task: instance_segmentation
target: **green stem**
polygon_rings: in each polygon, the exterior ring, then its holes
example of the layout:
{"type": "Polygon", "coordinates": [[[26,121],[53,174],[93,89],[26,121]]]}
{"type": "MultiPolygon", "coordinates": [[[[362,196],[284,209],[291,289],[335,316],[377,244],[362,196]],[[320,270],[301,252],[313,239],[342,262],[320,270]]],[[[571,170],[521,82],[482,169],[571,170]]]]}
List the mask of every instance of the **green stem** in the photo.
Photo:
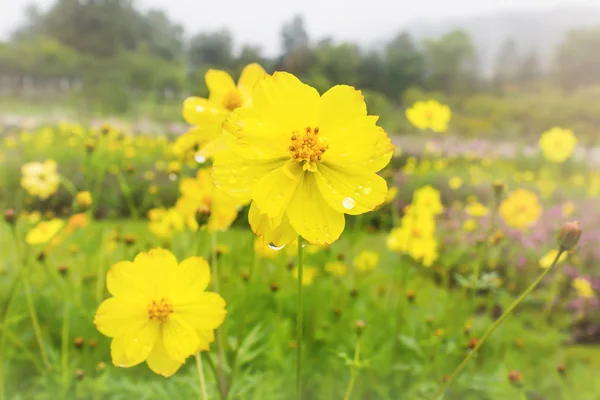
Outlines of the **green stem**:
{"type": "Polygon", "coordinates": [[[303,298],[302,294],[303,288],[303,239],[300,235],[298,238],[298,248],[297,252],[298,262],[297,269],[298,267],[297,286],[298,293],[297,300],[297,317],[296,336],[297,348],[296,381],[296,389],[297,399],[300,400],[302,396],[301,374],[302,370],[302,347],[303,325],[303,298]]]}
{"type": "MultiPolygon", "coordinates": [[[[224,374],[225,360],[224,349],[223,334],[222,327],[220,327],[216,330],[217,342],[217,351],[218,361],[217,366],[219,387],[222,399],[227,399],[227,387],[224,374]]],[[[215,292],[219,293],[220,279],[218,266],[217,249],[217,234],[214,230],[210,232],[211,238],[211,264],[213,269],[214,281],[214,286],[215,292]]]]}
{"type": "Polygon", "coordinates": [[[64,175],[60,175],[60,179],[62,184],[73,197],[77,194],[77,190],[74,184],[65,176],[64,175]]]}
{"type": "Polygon", "coordinates": [[[206,385],[203,369],[202,361],[201,356],[199,351],[195,355],[196,360],[196,364],[198,376],[200,382],[201,400],[208,400],[206,385]]]}
{"type": "Polygon", "coordinates": [[[487,339],[511,313],[538,285],[553,268],[557,263],[559,258],[565,249],[561,248],[550,267],[542,272],[534,282],[509,306],[499,319],[496,320],[487,330],[481,338],[475,348],[470,352],[467,355],[455,370],[447,381],[435,394],[432,399],[435,400],[440,399],[464,369],[472,358],[473,358],[481,346],[485,343],[487,339]]]}
{"type": "Polygon", "coordinates": [[[47,357],[43,342],[42,334],[38,319],[33,302],[27,277],[23,276],[24,287],[24,291],[26,296],[26,301],[28,309],[34,330],[35,335],[37,343],[39,347],[42,358],[46,367],[50,368],[50,363],[47,357]]]}
{"type": "Polygon", "coordinates": [[[354,356],[354,363],[352,367],[350,380],[343,400],[350,400],[352,391],[356,380],[358,376],[359,372],[358,363],[359,365],[360,349],[360,335],[356,344],[354,356]]]}
{"type": "Polygon", "coordinates": [[[548,301],[544,310],[543,317],[543,321],[549,321],[551,314],[554,309],[554,301],[559,295],[562,278],[561,274],[556,274],[553,280],[550,293],[550,297],[548,301]]]}
{"type": "Polygon", "coordinates": [[[70,323],[69,316],[69,302],[66,298],[64,307],[63,318],[62,334],[61,341],[61,366],[62,370],[63,390],[63,395],[66,399],[68,390],[70,373],[69,375],[69,343],[70,345],[69,330],[70,323]]]}
{"type": "Polygon", "coordinates": [[[131,189],[128,184],[127,181],[121,172],[122,171],[117,171],[116,176],[119,183],[120,188],[124,196],[129,209],[131,215],[133,219],[138,219],[138,211],[136,207],[132,196],[131,189]]]}

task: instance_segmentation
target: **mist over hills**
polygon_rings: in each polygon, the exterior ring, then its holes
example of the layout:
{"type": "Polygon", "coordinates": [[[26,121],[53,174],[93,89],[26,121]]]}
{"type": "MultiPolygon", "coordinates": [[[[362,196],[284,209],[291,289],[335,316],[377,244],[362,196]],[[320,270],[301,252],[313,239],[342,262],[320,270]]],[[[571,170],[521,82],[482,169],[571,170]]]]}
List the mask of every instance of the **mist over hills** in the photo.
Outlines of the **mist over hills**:
{"type": "Polygon", "coordinates": [[[521,54],[534,50],[538,52],[542,68],[547,68],[552,60],[556,47],[570,30],[600,25],[600,5],[586,4],[566,5],[544,10],[518,11],[500,11],[484,15],[442,20],[438,22],[432,22],[425,19],[409,23],[404,29],[420,42],[423,38],[438,37],[455,29],[463,29],[470,34],[478,51],[479,65],[482,73],[488,75],[492,73],[500,48],[505,41],[510,38],[514,39],[521,54]]]}

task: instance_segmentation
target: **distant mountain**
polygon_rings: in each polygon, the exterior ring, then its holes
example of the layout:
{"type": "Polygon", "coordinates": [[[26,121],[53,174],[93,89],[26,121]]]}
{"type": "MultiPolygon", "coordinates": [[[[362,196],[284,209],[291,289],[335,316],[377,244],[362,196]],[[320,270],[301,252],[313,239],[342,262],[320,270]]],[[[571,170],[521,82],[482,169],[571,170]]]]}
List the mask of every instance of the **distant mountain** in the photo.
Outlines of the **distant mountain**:
{"type": "Polygon", "coordinates": [[[576,5],[565,5],[546,10],[526,11],[501,11],[479,16],[444,20],[440,22],[433,23],[429,21],[416,21],[407,25],[405,29],[418,40],[430,37],[438,37],[448,32],[458,28],[466,30],[472,36],[478,51],[480,67],[483,73],[487,75],[492,73],[500,47],[506,39],[512,38],[518,43],[518,49],[521,54],[530,52],[533,47],[537,50],[543,67],[547,67],[552,59],[557,45],[561,42],[568,31],[575,29],[596,26],[600,25],[600,4],[576,5]]]}

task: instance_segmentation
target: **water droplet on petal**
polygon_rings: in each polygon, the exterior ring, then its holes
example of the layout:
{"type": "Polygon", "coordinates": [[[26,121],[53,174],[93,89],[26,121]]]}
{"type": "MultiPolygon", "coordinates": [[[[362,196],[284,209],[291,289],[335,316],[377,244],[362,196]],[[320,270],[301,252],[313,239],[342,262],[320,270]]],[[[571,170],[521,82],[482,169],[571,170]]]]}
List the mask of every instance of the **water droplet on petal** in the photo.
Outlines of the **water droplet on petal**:
{"type": "Polygon", "coordinates": [[[273,250],[278,251],[284,248],[285,246],[286,245],[280,246],[276,246],[275,244],[271,243],[269,243],[268,247],[273,250]]]}
{"type": "Polygon", "coordinates": [[[196,161],[197,162],[201,164],[207,161],[205,156],[198,152],[199,153],[196,153],[194,157],[196,161]]]}
{"type": "Polygon", "coordinates": [[[372,188],[370,187],[364,187],[363,189],[363,193],[366,195],[370,194],[372,190],[372,188]]]}
{"type": "Polygon", "coordinates": [[[201,105],[197,105],[196,107],[196,111],[199,112],[203,112],[205,109],[206,108],[201,105]]]}
{"type": "Polygon", "coordinates": [[[125,367],[124,364],[119,364],[118,367],[123,367],[121,368],[125,367]]]}
{"type": "Polygon", "coordinates": [[[343,207],[349,210],[353,209],[355,206],[355,201],[354,199],[350,197],[347,197],[343,199],[342,202],[343,207]]]}

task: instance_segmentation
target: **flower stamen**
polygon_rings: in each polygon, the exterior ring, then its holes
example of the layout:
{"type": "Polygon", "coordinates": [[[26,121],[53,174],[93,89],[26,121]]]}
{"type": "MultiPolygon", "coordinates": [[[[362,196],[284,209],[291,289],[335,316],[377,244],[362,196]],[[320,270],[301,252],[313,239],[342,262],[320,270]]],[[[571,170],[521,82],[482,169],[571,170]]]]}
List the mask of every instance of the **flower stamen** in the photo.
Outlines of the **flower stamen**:
{"type": "Polygon", "coordinates": [[[163,324],[168,319],[169,315],[173,313],[173,304],[163,297],[160,301],[152,301],[148,306],[148,315],[151,320],[155,319],[163,324]]]}
{"type": "Polygon", "coordinates": [[[223,106],[230,111],[234,110],[242,105],[243,101],[241,94],[237,89],[233,89],[228,92],[227,92],[223,98],[223,106]]]}
{"type": "Polygon", "coordinates": [[[292,134],[291,139],[292,144],[289,147],[293,159],[301,162],[305,162],[303,166],[304,170],[314,171],[316,169],[316,165],[321,159],[323,153],[327,150],[328,146],[325,144],[320,143],[318,135],[319,135],[319,128],[306,127],[303,134],[296,131],[292,134]]]}

